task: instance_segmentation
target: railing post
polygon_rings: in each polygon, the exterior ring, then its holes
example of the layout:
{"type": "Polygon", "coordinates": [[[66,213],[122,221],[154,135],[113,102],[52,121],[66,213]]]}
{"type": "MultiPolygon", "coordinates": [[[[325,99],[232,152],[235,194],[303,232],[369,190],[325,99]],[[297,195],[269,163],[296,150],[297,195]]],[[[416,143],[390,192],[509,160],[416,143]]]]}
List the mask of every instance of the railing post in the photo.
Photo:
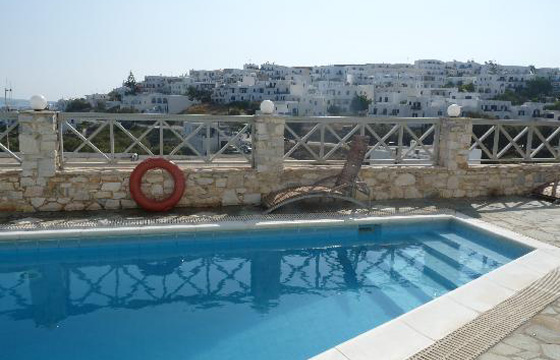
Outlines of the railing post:
{"type": "Polygon", "coordinates": [[[56,121],[58,129],[58,147],[57,162],[57,166],[59,170],[63,169],[64,165],[64,139],[63,141],[64,130],[65,120],[62,118],[60,113],[57,113],[56,117],[56,121]]]}
{"type": "Polygon", "coordinates": [[[531,161],[532,155],[532,151],[533,137],[535,125],[532,122],[528,127],[527,143],[526,144],[525,161],[531,161]]]}
{"type": "Polygon", "coordinates": [[[57,141],[57,124],[56,113],[52,111],[27,111],[19,114],[19,141],[22,163],[21,185],[24,190],[24,197],[28,197],[32,198],[32,203],[34,207],[40,207],[44,201],[48,197],[47,190],[47,180],[56,174],[58,146],[57,141]]]}
{"type": "Polygon", "coordinates": [[[468,165],[469,150],[472,137],[472,121],[468,118],[443,118],[441,122],[441,128],[439,136],[438,165],[445,167],[449,170],[466,169],[468,165]]]}
{"type": "Polygon", "coordinates": [[[253,156],[253,166],[258,173],[268,173],[275,176],[283,171],[284,161],[284,133],[285,119],[269,115],[261,115],[256,117],[252,134],[253,156]]]}

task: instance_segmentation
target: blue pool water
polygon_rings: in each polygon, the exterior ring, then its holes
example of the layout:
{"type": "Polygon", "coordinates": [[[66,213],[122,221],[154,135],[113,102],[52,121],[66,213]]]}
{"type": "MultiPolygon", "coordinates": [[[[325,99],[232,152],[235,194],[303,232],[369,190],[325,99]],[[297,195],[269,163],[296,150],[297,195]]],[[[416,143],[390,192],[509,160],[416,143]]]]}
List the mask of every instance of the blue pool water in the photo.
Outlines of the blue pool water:
{"type": "Polygon", "coordinates": [[[0,247],[0,359],[110,360],[147,359],[177,360],[182,359],[305,359],[369,330],[478,277],[526,253],[532,249],[466,228],[453,221],[440,221],[422,225],[387,225],[322,228],[295,230],[182,234],[102,239],[102,244],[94,239],[35,242],[0,247]]]}

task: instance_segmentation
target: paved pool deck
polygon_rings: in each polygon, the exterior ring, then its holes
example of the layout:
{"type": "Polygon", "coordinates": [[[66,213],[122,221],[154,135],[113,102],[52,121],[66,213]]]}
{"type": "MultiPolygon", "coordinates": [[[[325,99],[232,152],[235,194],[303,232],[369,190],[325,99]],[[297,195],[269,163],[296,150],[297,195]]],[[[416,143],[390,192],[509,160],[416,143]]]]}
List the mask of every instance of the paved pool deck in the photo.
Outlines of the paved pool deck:
{"type": "MultiPolygon", "coordinates": [[[[451,209],[550,244],[560,248],[560,205],[555,205],[545,201],[527,197],[510,197],[442,200],[441,199],[385,201],[372,204],[374,208],[389,213],[405,214],[410,213],[429,213],[444,209],[451,209]]],[[[0,227],[14,225],[28,229],[67,226],[79,226],[83,223],[103,225],[109,221],[121,220],[125,222],[144,219],[186,221],[208,216],[212,217],[248,215],[260,214],[262,210],[258,208],[239,208],[234,207],[219,209],[179,209],[164,215],[146,213],[138,210],[122,211],[17,214],[0,214],[0,227]]],[[[550,305],[480,357],[479,360],[560,360],[560,299],[550,305]]],[[[324,205],[304,208],[296,207],[282,210],[284,214],[312,211],[326,211],[324,205]]]]}

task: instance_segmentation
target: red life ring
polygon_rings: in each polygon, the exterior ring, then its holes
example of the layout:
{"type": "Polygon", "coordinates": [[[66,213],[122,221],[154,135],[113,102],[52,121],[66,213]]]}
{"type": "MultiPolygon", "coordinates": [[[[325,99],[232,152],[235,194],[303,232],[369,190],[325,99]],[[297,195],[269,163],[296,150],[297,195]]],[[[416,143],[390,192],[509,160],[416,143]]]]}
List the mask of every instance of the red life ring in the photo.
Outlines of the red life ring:
{"type": "Polygon", "coordinates": [[[149,211],[166,211],[171,209],[180,201],[185,189],[185,180],[183,172],[175,164],[168,160],[161,158],[149,158],[140,163],[132,172],[129,181],[130,192],[132,197],[139,206],[149,211]],[[141,181],[145,173],[152,169],[162,169],[167,171],[174,178],[174,188],[172,194],[168,197],[162,200],[157,200],[151,199],[145,196],[141,189],[141,181]]]}

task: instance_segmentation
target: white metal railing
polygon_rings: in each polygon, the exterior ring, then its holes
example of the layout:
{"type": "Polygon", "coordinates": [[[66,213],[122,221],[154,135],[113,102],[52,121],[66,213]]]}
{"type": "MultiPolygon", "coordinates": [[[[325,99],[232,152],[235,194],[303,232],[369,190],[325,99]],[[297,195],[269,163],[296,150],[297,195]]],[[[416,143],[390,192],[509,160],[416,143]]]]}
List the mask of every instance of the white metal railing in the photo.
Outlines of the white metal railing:
{"type": "Polygon", "coordinates": [[[162,156],[178,162],[225,164],[252,164],[252,149],[250,139],[253,123],[253,116],[164,115],[154,114],[112,114],[90,113],[58,113],[59,147],[59,165],[83,165],[128,163],[152,156],[162,156]]]}
{"type": "Polygon", "coordinates": [[[479,150],[481,163],[534,162],[560,162],[560,122],[543,120],[497,120],[475,119],[473,123],[472,140],[470,151],[479,150]]]}
{"type": "Polygon", "coordinates": [[[12,166],[21,164],[22,161],[19,155],[18,122],[18,112],[0,112],[0,158],[2,159],[0,162],[0,166],[12,166]]]}
{"type": "Polygon", "coordinates": [[[370,137],[370,143],[366,157],[366,162],[370,164],[401,164],[432,165],[436,163],[438,148],[441,120],[437,118],[385,118],[347,117],[311,117],[309,118],[286,118],[285,133],[285,150],[284,161],[290,163],[312,163],[323,164],[344,162],[349,145],[354,135],[366,135],[370,137]]]}

